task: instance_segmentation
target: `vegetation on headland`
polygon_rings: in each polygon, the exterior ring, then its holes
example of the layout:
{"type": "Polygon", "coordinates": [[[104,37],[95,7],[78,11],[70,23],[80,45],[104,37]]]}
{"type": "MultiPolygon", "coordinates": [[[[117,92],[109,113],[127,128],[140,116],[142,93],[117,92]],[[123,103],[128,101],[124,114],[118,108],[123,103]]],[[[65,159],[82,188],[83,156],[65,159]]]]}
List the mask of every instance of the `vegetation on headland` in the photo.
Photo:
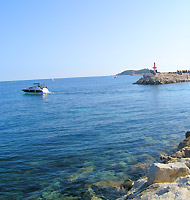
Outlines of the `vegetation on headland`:
{"type": "Polygon", "coordinates": [[[150,73],[150,70],[146,68],[139,70],[126,70],[122,72],[117,74],[118,75],[141,75],[145,74],[150,73]]]}

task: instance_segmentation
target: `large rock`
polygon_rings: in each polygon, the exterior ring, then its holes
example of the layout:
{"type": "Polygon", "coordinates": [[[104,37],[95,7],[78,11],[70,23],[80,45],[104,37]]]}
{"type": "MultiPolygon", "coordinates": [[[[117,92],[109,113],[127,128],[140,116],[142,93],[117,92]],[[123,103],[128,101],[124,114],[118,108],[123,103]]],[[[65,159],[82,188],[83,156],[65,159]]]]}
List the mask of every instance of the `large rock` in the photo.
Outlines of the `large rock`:
{"type": "Polygon", "coordinates": [[[183,163],[189,168],[190,168],[190,158],[180,158],[182,159],[178,160],[178,162],[183,163]]]}
{"type": "Polygon", "coordinates": [[[185,147],[181,149],[172,155],[171,157],[176,158],[190,158],[190,147],[185,147]]]}
{"type": "Polygon", "coordinates": [[[186,133],[186,137],[187,139],[190,135],[190,131],[187,131],[186,133]]]}
{"type": "MultiPolygon", "coordinates": [[[[135,195],[128,194],[130,195],[125,196],[125,199],[146,200],[186,200],[190,199],[190,176],[185,176],[187,177],[182,177],[178,178],[175,182],[171,183],[158,183],[148,186],[145,190],[141,191],[135,191],[137,192],[133,194],[135,195]]],[[[119,198],[122,200],[125,200],[121,198],[119,198]]]]}
{"type": "Polygon", "coordinates": [[[160,154],[160,159],[162,162],[162,163],[166,164],[175,162],[182,158],[190,158],[190,147],[185,147],[181,149],[175,153],[170,156],[169,156],[165,154],[160,154]]]}
{"type": "Polygon", "coordinates": [[[172,162],[176,162],[178,160],[177,157],[173,156],[169,156],[165,154],[160,154],[160,161],[161,159],[162,163],[167,164],[172,162]]]}
{"type": "Polygon", "coordinates": [[[182,177],[187,176],[190,172],[189,168],[183,163],[177,162],[173,163],[166,164],[158,163],[154,163],[150,168],[149,174],[148,177],[148,185],[155,183],[172,182],[176,180],[178,177],[182,177]]]}
{"type": "MultiPolygon", "coordinates": [[[[190,177],[189,172],[190,162],[190,158],[183,158],[174,163],[166,164],[162,164],[156,163],[152,166],[153,168],[152,169],[156,166],[155,170],[152,171],[156,172],[157,176],[154,173],[153,175],[150,168],[150,171],[149,176],[155,177],[164,182],[155,183],[150,185],[150,177],[144,179],[140,179],[134,183],[133,187],[132,188],[128,193],[128,194],[121,197],[116,200],[120,200],[132,199],[139,200],[137,199],[146,200],[153,200],[151,199],[158,200],[185,200],[190,199],[190,177]],[[173,182],[169,181],[165,182],[166,178],[170,180],[173,182]],[[157,170],[158,166],[160,170],[157,170]]],[[[153,180],[152,183],[154,182],[153,180]]]]}
{"type": "Polygon", "coordinates": [[[181,142],[180,143],[178,146],[178,150],[179,150],[187,146],[189,146],[190,148],[190,137],[187,137],[186,139],[181,142]]]}

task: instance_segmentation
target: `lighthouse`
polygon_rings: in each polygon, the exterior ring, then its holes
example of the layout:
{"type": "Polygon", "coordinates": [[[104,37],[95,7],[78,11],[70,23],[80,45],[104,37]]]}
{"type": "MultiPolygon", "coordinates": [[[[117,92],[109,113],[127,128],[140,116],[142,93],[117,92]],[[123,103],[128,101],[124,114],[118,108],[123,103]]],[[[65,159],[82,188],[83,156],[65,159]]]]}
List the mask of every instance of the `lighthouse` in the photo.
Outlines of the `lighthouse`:
{"type": "Polygon", "coordinates": [[[157,73],[157,68],[155,62],[154,63],[154,68],[153,66],[154,72],[155,73],[157,73]]]}

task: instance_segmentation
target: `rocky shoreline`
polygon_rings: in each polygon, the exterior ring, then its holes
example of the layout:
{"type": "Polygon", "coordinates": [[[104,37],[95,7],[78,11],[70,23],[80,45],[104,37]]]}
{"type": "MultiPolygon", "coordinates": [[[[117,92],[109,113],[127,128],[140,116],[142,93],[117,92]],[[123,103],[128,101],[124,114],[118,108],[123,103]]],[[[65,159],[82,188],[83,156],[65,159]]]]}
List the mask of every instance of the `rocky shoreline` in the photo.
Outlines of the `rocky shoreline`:
{"type": "Polygon", "coordinates": [[[112,187],[104,187],[93,185],[89,188],[88,192],[83,195],[82,200],[100,200],[104,199],[113,200],[123,200],[130,199],[153,200],[151,199],[158,200],[174,199],[177,200],[185,200],[189,199],[190,195],[190,130],[186,134],[186,139],[181,142],[178,146],[178,151],[170,156],[163,154],[160,155],[161,163],[155,163],[150,166],[149,171],[147,176],[140,179],[134,182],[128,178],[124,183],[121,184],[120,188],[112,187]]]}
{"type": "Polygon", "coordinates": [[[151,85],[168,84],[172,83],[185,82],[190,82],[190,74],[188,73],[176,74],[178,73],[155,73],[154,75],[152,74],[142,75],[144,76],[137,81],[138,82],[132,83],[134,84],[151,85]]]}

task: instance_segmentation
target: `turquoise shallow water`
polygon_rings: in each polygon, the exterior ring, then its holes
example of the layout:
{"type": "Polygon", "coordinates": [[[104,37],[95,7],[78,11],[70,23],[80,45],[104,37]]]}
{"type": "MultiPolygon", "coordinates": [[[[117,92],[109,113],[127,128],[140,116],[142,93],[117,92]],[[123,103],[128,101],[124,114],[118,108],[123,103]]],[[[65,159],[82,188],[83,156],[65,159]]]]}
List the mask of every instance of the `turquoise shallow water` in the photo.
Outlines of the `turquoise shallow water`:
{"type": "Polygon", "coordinates": [[[184,138],[184,133],[189,129],[190,121],[190,108],[189,104],[190,94],[190,83],[183,83],[153,86],[132,85],[140,76],[123,76],[118,79],[111,77],[72,78],[68,79],[43,80],[52,93],[45,96],[35,95],[24,95],[21,90],[37,81],[22,81],[0,82],[0,164],[0,199],[68,199],[79,199],[91,184],[98,183],[104,185],[116,185],[128,177],[134,180],[147,173],[139,163],[145,166],[157,160],[160,152],[171,153],[175,151],[179,142],[184,138]]]}

